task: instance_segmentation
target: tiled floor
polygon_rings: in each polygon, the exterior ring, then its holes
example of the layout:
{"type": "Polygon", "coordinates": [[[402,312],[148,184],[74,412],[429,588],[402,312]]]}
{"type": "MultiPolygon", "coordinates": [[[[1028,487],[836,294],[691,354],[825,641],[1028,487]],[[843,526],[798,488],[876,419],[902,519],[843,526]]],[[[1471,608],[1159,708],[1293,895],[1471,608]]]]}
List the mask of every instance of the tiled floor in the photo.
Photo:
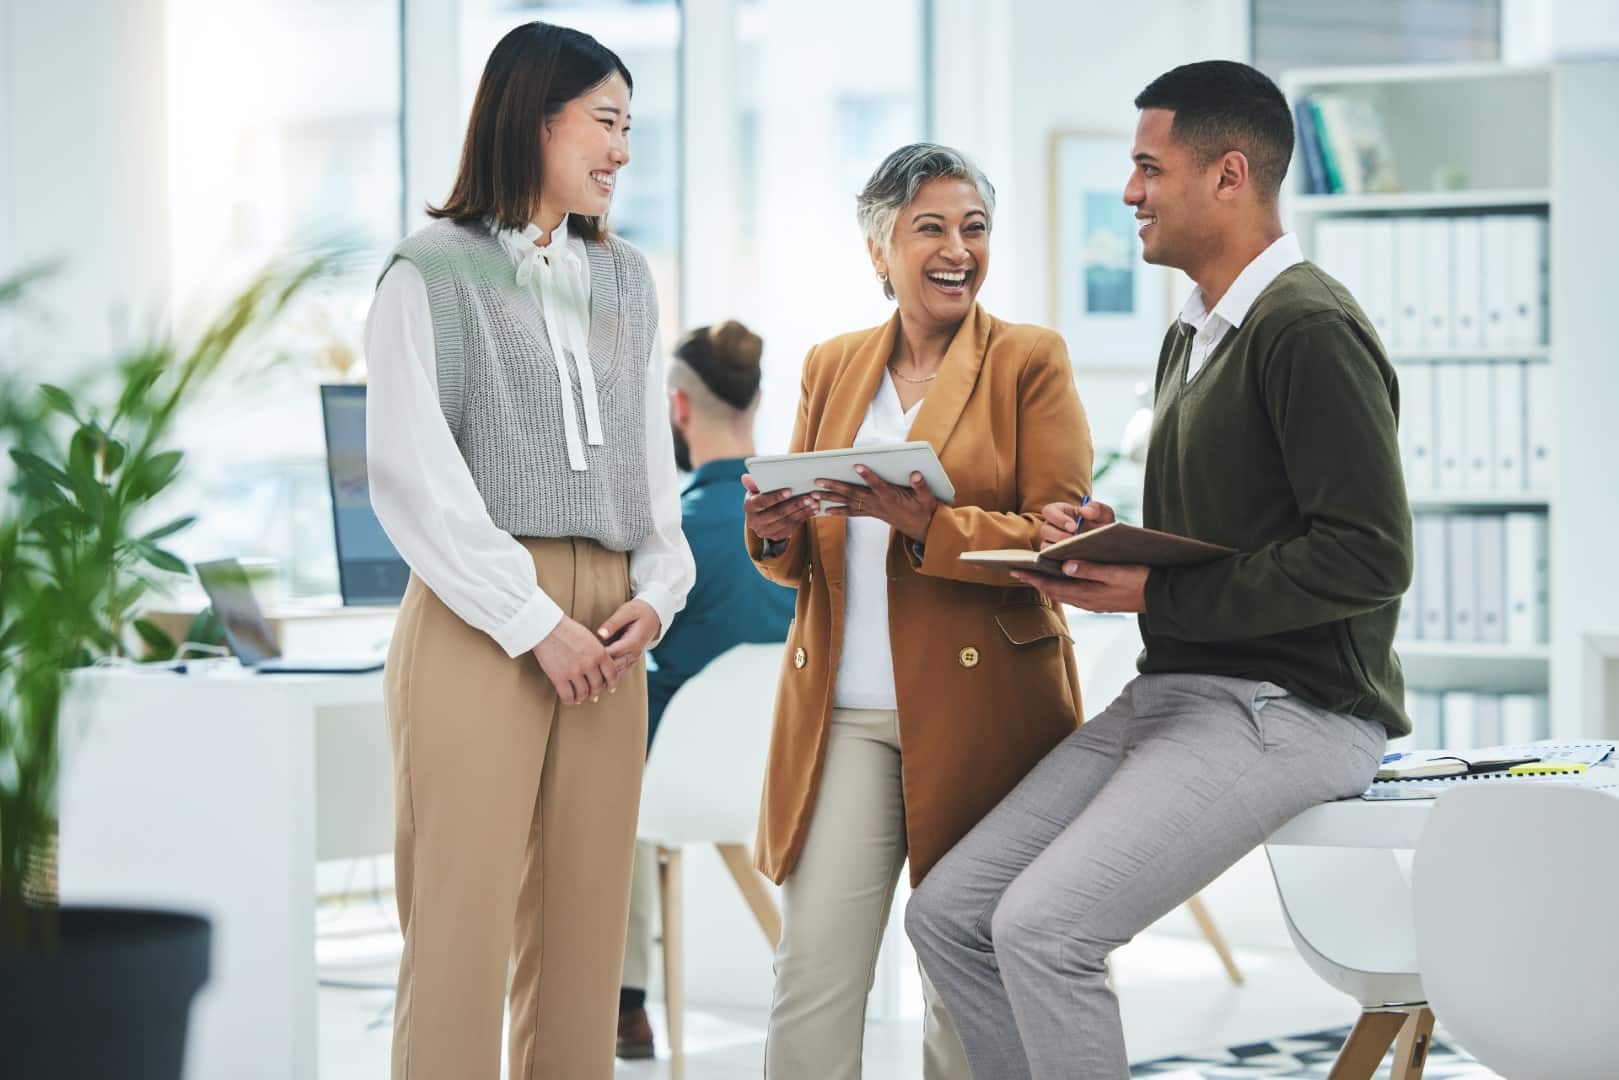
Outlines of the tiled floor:
{"type": "MultiPolygon", "coordinates": [[[[1205,943],[1151,932],[1115,954],[1115,975],[1132,1061],[1143,1061],[1188,1051],[1259,1041],[1279,1036],[1318,1031],[1350,1023],[1357,1012],[1351,1001],[1323,985],[1291,950],[1250,950],[1237,953],[1248,980],[1242,988],[1230,985],[1205,943]]],[[[400,947],[390,900],[379,905],[364,901],[323,909],[320,916],[320,1080],[374,1080],[387,1076],[392,1014],[392,986],[400,947]]],[[[755,1010],[688,1008],[686,1080],[757,1080],[761,1073],[766,1014],[763,1005],[755,1010]]],[[[864,1074],[875,1080],[900,1080],[921,1076],[920,1053],[920,1019],[868,1025],[864,1074]]],[[[620,1063],[616,1075],[637,1080],[680,1080],[665,1058],[655,1062],[620,1063]]],[[[661,1011],[654,1002],[652,1014],[661,1049],[664,1045],[661,1011]]]]}

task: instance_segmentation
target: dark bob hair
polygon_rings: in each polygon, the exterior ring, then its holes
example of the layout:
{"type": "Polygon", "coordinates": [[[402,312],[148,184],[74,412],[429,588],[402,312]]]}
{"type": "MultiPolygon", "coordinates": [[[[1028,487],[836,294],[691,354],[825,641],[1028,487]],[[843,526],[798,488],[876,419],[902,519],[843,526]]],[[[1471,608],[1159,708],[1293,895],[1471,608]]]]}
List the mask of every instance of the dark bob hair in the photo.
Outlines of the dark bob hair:
{"type": "MultiPolygon", "coordinates": [[[[430,216],[465,223],[493,219],[504,227],[520,228],[528,224],[538,210],[542,178],[541,130],[545,122],[559,113],[571,101],[618,73],[633,92],[632,76],[618,56],[589,35],[576,30],[536,21],[515,27],[500,40],[489,57],[476,92],[455,184],[444,204],[426,209],[430,216]]],[[[603,239],[606,229],[604,219],[569,215],[569,231],[589,239],[603,239]]]]}

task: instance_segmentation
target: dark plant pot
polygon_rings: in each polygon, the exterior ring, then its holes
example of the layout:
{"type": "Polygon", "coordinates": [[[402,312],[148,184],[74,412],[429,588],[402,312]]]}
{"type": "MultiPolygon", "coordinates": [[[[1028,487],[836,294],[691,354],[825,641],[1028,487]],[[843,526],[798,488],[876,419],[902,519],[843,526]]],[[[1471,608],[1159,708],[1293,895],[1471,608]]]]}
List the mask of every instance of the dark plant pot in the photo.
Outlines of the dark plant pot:
{"type": "Polygon", "coordinates": [[[121,1080],[180,1080],[191,1001],[209,977],[211,928],[204,918],[172,912],[72,907],[60,910],[60,939],[56,949],[23,949],[0,943],[0,1074],[24,1080],[85,1080],[117,1077],[121,1080]]]}

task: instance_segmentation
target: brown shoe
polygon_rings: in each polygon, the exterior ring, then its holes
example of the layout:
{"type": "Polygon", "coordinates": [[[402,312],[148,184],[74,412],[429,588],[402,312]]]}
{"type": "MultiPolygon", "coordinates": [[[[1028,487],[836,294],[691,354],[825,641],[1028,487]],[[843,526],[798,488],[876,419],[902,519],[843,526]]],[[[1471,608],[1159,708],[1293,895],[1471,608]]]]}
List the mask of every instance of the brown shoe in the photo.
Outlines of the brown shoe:
{"type": "Polygon", "coordinates": [[[620,1012],[618,1021],[616,1057],[625,1060],[646,1060],[655,1058],[654,1037],[646,1009],[640,1008],[620,1012]]]}

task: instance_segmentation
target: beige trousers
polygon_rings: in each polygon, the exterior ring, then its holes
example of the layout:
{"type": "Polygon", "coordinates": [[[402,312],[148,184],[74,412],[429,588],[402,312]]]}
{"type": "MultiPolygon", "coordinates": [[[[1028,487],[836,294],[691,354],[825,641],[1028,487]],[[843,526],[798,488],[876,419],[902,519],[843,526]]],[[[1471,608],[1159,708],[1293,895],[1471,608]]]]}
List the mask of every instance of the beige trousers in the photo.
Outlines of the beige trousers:
{"type": "MultiPolygon", "coordinates": [[[[511,659],[487,635],[464,624],[413,575],[403,601],[387,664],[384,693],[396,776],[396,887],[404,944],[396,1003],[392,1069],[393,1080],[494,1080],[499,1074],[502,1019],[511,962],[509,1074],[514,1080],[605,1080],[613,1074],[619,972],[625,935],[632,854],[645,752],[647,709],[643,667],[597,703],[565,708],[532,655],[511,659]]],[[[523,540],[533,556],[538,584],[584,626],[594,629],[629,597],[628,557],[583,540],[523,540]]]]}
{"type": "MultiPolygon", "coordinates": [[[[856,1080],[860,1079],[866,1003],[873,984],[880,943],[907,852],[896,711],[834,710],[825,763],[812,821],[802,852],[782,891],[783,935],[775,957],[776,981],[767,1041],[765,1074],[768,1080],[856,1080]]],[[[923,987],[925,1001],[924,1072],[925,1080],[971,1080],[965,1053],[948,1014],[924,974],[923,987]]]]}

